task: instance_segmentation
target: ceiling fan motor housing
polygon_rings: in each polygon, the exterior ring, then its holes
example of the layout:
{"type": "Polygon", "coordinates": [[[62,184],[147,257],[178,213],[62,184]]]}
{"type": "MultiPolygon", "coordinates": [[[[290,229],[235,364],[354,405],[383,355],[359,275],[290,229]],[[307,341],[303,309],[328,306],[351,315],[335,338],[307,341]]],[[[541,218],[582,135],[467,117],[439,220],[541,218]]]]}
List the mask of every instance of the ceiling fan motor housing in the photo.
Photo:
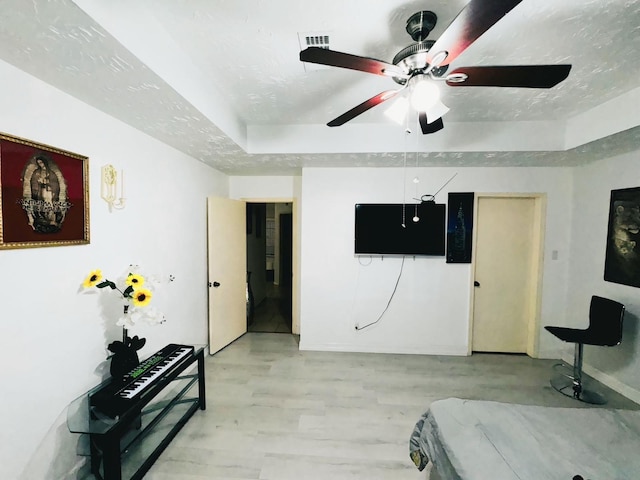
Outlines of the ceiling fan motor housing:
{"type": "Polygon", "coordinates": [[[435,13],[431,11],[421,11],[412,15],[407,21],[406,30],[413,40],[417,42],[421,42],[426,39],[430,32],[435,26],[437,21],[437,17],[435,13]]]}
{"type": "MultiPolygon", "coordinates": [[[[426,40],[408,46],[396,54],[392,63],[402,68],[408,75],[421,73],[428,67],[427,58],[427,54],[436,41],[433,40],[426,40]]],[[[447,66],[432,68],[431,75],[438,77],[442,76],[448,68],[447,66]]],[[[403,85],[407,82],[406,78],[393,77],[394,81],[403,85]]]]}
{"type": "MultiPolygon", "coordinates": [[[[437,23],[437,17],[435,13],[431,11],[421,11],[414,14],[407,20],[406,27],[407,32],[416,43],[405,48],[396,54],[393,60],[393,64],[399,66],[408,74],[419,74],[425,71],[428,66],[427,59],[427,54],[436,41],[432,40],[425,40],[437,23]]],[[[432,75],[440,77],[448,69],[446,67],[435,68],[431,70],[432,75]]],[[[394,81],[403,85],[407,82],[406,78],[393,77],[394,81]]]]}

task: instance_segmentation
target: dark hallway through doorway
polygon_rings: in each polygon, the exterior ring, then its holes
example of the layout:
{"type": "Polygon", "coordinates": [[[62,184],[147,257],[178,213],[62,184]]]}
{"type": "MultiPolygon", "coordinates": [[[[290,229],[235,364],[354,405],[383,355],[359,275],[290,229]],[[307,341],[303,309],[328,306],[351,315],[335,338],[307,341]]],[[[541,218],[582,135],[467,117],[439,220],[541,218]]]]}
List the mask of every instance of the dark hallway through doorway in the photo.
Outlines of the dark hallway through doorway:
{"type": "Polygon", "coordinates": [[[248,327],[248,332],[283,333],[291,333],[290,298],[287,300],[287,295],[283,295],[282,287],[268,282],[266,296],[255,308],[253,316],[253,320],[248,327]],[[289,301],[289,307],[285,304],[289,301]],[[287,312],[289,315],[287,319],[287,312]]]}

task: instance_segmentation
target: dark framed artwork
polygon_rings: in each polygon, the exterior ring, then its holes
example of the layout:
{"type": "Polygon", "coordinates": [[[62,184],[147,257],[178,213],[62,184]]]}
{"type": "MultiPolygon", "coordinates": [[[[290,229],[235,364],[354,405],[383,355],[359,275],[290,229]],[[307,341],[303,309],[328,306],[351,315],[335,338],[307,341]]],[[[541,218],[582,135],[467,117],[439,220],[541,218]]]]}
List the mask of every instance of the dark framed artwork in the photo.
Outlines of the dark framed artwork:
{"type": "Polygon", "coordinates": [[[472,253],[472,245],[474,218],[474,192],[467,192],[465,193],[448,193],[448,200],[447,227],[447,244],[446,263],[471,263],[472,253]]]}
{"type": "Polygon", "coordinates": [[[610,201],[606,250],[604,276],[604,280],[612,282],[636,287],[640,287],[640,187],[615,190],[612,190],[610,201]]]}
{"type": "Polygon", "coordinates": [[[87,157],[24,139],[0,133],[0,249],[42,247],[89,244],[89,212],[88,161],[87,157]]]}

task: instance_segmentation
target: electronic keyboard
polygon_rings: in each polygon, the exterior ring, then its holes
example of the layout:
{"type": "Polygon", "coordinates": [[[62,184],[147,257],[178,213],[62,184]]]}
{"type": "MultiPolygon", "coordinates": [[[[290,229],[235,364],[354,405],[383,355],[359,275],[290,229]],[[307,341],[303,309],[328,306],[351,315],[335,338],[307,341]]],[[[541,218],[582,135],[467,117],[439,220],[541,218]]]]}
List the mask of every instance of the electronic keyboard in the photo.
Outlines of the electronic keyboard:
{"type": "Polygon", "coordinates": [[[194,353],[194,347],[185,345],[169,344],[145,360],[136,367],[123,376],[121,380],[114,380],[96,392],[90,395],[90,406],[95,408],[100,412],[112,418],[121,415],[130,408],[133,403],[139,399],[155,385],[166,375],[194,353]]]}

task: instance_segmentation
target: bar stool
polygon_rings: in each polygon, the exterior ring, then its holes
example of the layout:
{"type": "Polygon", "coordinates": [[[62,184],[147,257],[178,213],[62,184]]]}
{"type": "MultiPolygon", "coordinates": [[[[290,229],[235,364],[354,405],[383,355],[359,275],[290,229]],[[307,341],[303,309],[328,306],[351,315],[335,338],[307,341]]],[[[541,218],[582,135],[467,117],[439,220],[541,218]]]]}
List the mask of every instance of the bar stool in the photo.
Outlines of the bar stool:
{"type": "Polygon", "coordinates": [[[554,365],[554,369],[560,373],[551,379],[551,384],[554,389],[565,395],[586,403],[595,404],[605,404],[606,400],[600,393],[584,389],[582,379],[583,345],[612,346],[620,344],[622,337],[622,328],[625,306],[613,300],[593,295],[591,300],[589,314],[589,325],[587,329],[578,329],[555,326],[545,326],[545,329],[561,340],[575,344],[573,367],[564,363],[554,365]]]}

